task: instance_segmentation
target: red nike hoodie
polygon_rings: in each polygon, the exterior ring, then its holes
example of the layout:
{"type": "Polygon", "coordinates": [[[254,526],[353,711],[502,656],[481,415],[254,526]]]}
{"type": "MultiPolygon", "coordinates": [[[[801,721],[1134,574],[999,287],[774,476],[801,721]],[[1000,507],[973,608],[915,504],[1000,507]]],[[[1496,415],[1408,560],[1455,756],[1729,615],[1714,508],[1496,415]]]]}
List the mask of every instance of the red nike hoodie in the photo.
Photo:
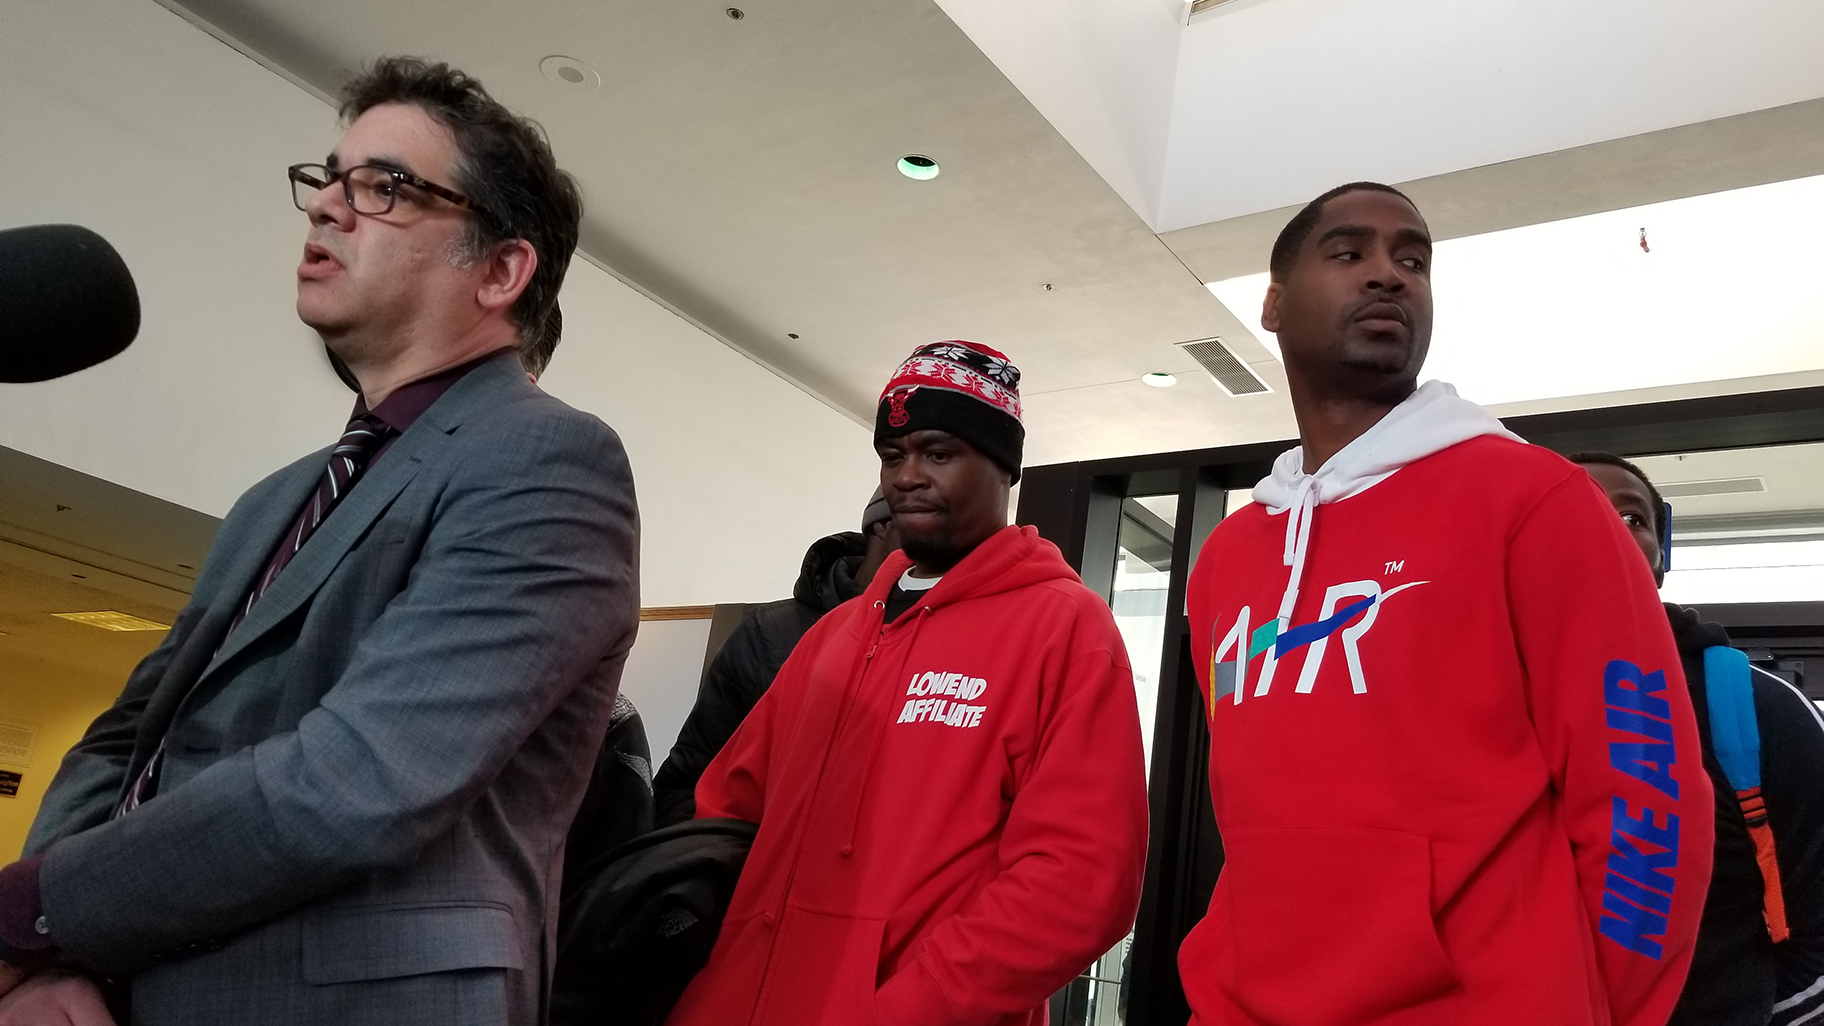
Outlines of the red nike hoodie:
{"type": "Polygon", "coordinates": [[[884,598],[910,562],[896,551],[875,575],[865,594],[824,616],[800,642],[765,695],[706,771],[697,787],[698,816],[743,818],[760,826],[713,953],[668,1019],[669,1026],[914,1026],[1043,1024],[1047,998],[1125,935],[1137,910],[1147,830],[1146,792],[1137,705],[1126,654],[1108,606],[1082,585],[1053,545],[1029,528],[1008,527],[983,542],[903,616],[883,627],[884,598]]]}
{"type": "Polygon", "coordinates": [[[1189,622],[1212,735],[1210,782],[1226,858],[1208,913],[1180,949],[1180,971],[1195,1023],[1289,1026],[1663,1026],[1686,974],[1710,872],[1712,801],[1677,652],[1645,561],[1585,471],[1506,432],[1490,415],[1432,381],[1312,475],[1302,472],[1302,449],[1284,455],[1249,505],[1224,520],[1203,547],[1189,583],[1189,622]]]}

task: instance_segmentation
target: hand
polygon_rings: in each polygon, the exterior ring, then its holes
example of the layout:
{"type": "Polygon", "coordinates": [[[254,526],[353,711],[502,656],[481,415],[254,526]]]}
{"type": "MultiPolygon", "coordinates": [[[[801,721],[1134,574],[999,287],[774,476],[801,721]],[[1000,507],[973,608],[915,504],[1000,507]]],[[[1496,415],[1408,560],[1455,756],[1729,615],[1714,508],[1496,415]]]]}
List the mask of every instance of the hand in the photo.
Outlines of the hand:
{"type": "Polygon", "coordinates": [[[115,1026],[99,990],[93,982],[81,976],[61,971],[48,971],[33,975],[0,1000],[0,1026],[115,1026]]]}
{"type": "Polygon", "coordinates": [[[13,965],[4,961],[0,961],[0,998],[10,992],[31,975],[30,971],[13,965]]]}

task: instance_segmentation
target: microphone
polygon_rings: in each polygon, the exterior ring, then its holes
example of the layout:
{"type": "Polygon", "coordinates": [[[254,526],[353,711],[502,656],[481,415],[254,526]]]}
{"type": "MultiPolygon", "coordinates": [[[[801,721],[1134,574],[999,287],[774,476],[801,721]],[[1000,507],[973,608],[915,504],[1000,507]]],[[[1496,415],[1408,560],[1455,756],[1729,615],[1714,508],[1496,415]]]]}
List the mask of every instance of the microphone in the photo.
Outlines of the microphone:
{"type": "Polygon", "coordinates": [[[140,304],[133,278],[118,252],[97,233],[74,224],[33,225],[0,231],[0,382],[19,383],[49,380],[82,370],[118,355],[134,340],[140,325],[140,304]]]}

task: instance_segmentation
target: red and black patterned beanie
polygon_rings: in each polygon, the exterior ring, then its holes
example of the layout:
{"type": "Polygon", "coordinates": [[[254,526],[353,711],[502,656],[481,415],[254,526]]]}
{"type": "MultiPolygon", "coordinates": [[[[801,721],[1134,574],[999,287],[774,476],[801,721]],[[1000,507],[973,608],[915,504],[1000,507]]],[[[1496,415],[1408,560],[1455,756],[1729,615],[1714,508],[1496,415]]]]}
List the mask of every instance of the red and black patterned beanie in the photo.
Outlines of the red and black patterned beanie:
{"type": "Polygon", "coordinates": [[[875,428],[876,443],[923,429],[940,429],[964,440],[1019,480],[1024,436],[1018,387],[1020,373],[1002,353],[981,344],[960,339],[921,345],[903,362],[880,395],[875,428]]]}

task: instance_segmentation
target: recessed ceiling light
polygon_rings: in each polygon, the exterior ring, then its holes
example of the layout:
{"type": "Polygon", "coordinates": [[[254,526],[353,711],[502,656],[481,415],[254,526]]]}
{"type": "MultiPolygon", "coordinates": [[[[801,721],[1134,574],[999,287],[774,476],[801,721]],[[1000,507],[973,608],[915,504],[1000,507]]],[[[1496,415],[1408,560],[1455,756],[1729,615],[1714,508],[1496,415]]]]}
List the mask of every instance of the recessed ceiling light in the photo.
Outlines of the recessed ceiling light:
{"type": "Polygon", "coordinates": [[[169,629],[169,625],[113,610],[61,613],[51,613],[52,616],[106,630],[122,632],[141,631],[163,631],[169,629]]]}
{"type": "Polygon", "coordinates": [[[936,161],[929,157],[921,154],[908,154],[900,158],[897,165],[899,172],[910,179],[923,181],[937,178],[941,170],[936,161]]]}
{"type": "Polygon", "coordinates": [[[1142,376],[1140,380],[1148,385],[1159,388],[1164,388],[1174,386],[1178,380],[1175,375],[1167,372],[1151,372],[1142,376]]]}
{"type": "Polygon", "coordinates": [[[545,58],[540,62],[540,70],[547,79],[560,85],[578,87],[592,90],[601,86],[601,78],[595,70],[585,63],[575,58],[561,55],[553,55],[545,58]]]}

